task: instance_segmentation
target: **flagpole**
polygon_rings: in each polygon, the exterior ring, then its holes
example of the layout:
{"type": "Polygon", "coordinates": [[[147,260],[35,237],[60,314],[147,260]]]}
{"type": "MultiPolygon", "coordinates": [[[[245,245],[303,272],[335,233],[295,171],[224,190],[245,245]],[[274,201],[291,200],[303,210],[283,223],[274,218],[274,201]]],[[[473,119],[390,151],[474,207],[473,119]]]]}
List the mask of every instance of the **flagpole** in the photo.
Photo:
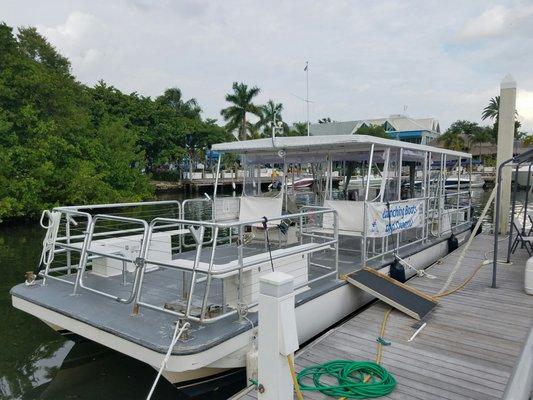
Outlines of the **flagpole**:
{"type": "Polygon", "coordinates": [[[305,69],[306,73],[306,96],[307,116],[307,135],[310,136],[310,127],[309,108],[309,70],[308,66],[309,62],[307,60],[305,69]]]}

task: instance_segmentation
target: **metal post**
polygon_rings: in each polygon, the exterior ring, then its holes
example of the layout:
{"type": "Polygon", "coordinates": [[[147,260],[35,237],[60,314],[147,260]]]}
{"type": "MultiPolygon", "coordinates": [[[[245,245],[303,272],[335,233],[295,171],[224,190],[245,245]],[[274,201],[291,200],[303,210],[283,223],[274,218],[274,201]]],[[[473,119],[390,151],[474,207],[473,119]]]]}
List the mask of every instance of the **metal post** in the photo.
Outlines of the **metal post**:
{"type": "Polygon", "coordinates": [[[221,155],[219,152],[219,155],[217,163],[216,175],[214,184],[213,195],[213,200],[215,200],[216,199],[218,186],[220,172],[221,160],[221,155]]]}
{"type": "Polygon", "coordinates": [[[468,160],[470,161],[469,168],[469,181],[468,200],[467,219],[467,221],[471,221],[472,195],[472,157],[468,160]]]}
{"type": "Polygon", "coordinates": [[[529,194],[530,190],[530,181],[532,165],[530,161],[530,163],[528,167],[528,174],[527,181],[526,194],[524,206],[524,213],[522,230],[522,234],[525,235],[525,229],[527,217],[528,201],[529,194]]]}
{"type": "MultiPolygon", "coordinates": [[[[70,222],[69,218],[70,218],[68,214],[65,214],[66,221],[65,224],[65,230],[66,242],[69,246],[71,242],[70,235],[70,222]]],[[[71,273],[71,250],[67,248],[66,256],[67,270],[67,274],[70,275],[71,273]]]]}
{"type": "Polygon", "coordinates": [[[307,60],[305,69],[306,73],[306,98],[307,118],[307,136],[310,136],[310,122],[309,103],[309,63],[307,60]]]}
{"type": "MultiPolygon", "coordinates": [[[[239,267],[238,278],[238,303],[241,304],[243,303],[243,264],[244,242],[244,229],[243,225],[239,225],[238,230],[238,263],[239,267]]],[[[239,319],[242,318],[239,312],[239,319]]]]}
{"type": "Polygon", "coordinates": [[[83,275],[87,261],[88,251],[90,247],[93,233],[95,226],[95,220],[91,221],[88,221],[87,231],[85,232],[85,236],[80,253],[80,257],[78,265],[74,288],[73,291],[73,295],[77,294],[78,287],[80,283],[81,277],[83,275]]]}
{"type": "Polygon", "coordinates": [[[520,163],[517,163],[515,170],[515,176],[514,189],[512,193],[512,199],[511,216],[509,224],[509,239],[508,244],[507,261],[509,264],[511,255],[511,249],[514,229],[513,231],[514,218],[516,205],[516,194],[518,190],[518,176],[520,163]]]}
{"type": "Polygon", "coordinates": [[[439,209],[438,218],[438,224],[439,228],[438,232],[440,237],[443,233],[442,228],[442,223],[443,213],[445,205],[444,203],[446,195],[445,191],[446,189],[446,154],[441,154],[441,171],[440,192],[440,196],[444,196],[442,204],[441,203],[441,198],[439,197],[437,198],[438,204],[438,211],[439,209]]]}
{"type": "Polygon", "coordinates": [[[199,228],[198,233],[194,232],[193,233],[194,238],[197,246],[196,251],[193,268],[191,276],[191,281],[189,289],[188,297],[185,315],[188,318],[190,314],[191,306],[192,308],[193,295],[195,287],[196,281],[197,270],[200,260],[204,235],[205,228],[202,224],[199,228]]]}
{"type": "Polygon", "coordinates": [[[501,174],[502,170],[506,163],[504,162],[498,167],[497,171],[497,175],[496,182],[497,188],[496,201],[494,209],[495,213],[494,230],[494,236],[493,267],[492,282],[491,287],[496,288],[497,261],[498,253],[498,237],[500,217],[501,186],[501,182],[502,178],[501,174]]]}
{"type": "MultiPolygon", "coordinates": [[[[399,153],[398,172],[398,200],[401,200],[401,185],[402,173],[403,153],[403,148],[400,148],[399,153]]],[[[399,248],[400,244],[400,236],[401,232],[397,232],[399,233],[396,233],[396,250],[399,248]]],[[[391,227],[391,235],[392,233],[392,225],[391,227]]]]}
{"type": "Polygon", "coordinates": [[[430,230],[429,226],[430,222],[434,217],[434,209],[431,208],[431,195],[432,197],[431,188],[431,178],[432,156],[432,152],[427,152],[427,159],[428,166],[426,176],[426,183],[427,187],[426,196],[426,202],[427,216],[429,216],[429,211],[431,211],[431,218],[427,218],[425,223],[426,227],[426,238],[429,237],[429,230],[430,230]]]}
{"type": "MultiPolygon", "coordinates": [[[[423,172],[421,182],[422,187],[421,188],[421,193],[423,200],[424,198],[423,205],[423,216],[426,221],[428,219],[427,214],[426,193],[427,187],[426,189],[427,179],[427,159],[428,153],[424,151],[423,172]]],[[[426,231],[426,224],[422,224],[422,239],[426,238],[425,237],[426,231]]],[[[414,193],[414,184],[413,186],[413,195],[414,193]]]]}
{"type": "MultiPolygon", "coordinates": [[[[365,197],[364,201],[365,207],[364,206],[365,211],[364,216],[366,216],[369,191],[370,180],[371,168],[373,160],[374,144],[372,144],[370,149],[370,153],[368,165],[367,177],[365,191],[365,197]]],[[[367,247],[366,222],[364,224],[363,247],[362,245],[362,261],[364,266],[366,266],[366,253],[367,247]]],[[[365,217],[364,220],[367,221],[365,217]]]]}
{"type": "Polygon", "coordinates": [[[367,178],[365,192],[365,201],[368,201],[369,190],[370,180],[370,176],[372,167],[374,150],[374,144],[372,144],[370,150],[370,154],[368,164],[367,178]]]}
{"type": "Polygon", "coordinates": [[[461,182],[460,180],[461,176],[461,172],[460,174],[461,168],[461,158],[459,155],[458,160],[458,169],[457,173],[458,177],[457,192],[457,197],[456,202],[457,200],[456,215],[456,228],[459,223],[459,212],[460,204],[461,182]]]}
{"type": "Polygon", "coordinates": [[[334,211],[334,228],[335,250],[335,264],[336,278],[339,278],[339,232],[338,234],[339,226],[339,219],[338,215],[336,211],[334,211]]]}

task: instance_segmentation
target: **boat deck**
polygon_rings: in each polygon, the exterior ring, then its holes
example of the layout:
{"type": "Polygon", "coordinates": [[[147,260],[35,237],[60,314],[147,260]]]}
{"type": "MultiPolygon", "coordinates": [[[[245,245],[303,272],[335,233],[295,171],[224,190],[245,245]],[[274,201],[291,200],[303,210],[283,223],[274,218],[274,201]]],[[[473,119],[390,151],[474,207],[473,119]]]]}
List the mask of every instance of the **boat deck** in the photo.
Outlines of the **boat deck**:
{"type": "MultiPolygon", "coordinates": [[[[82,322],[157,352],[164,354],[167,350],[173,334],[175,317],[171,315],[141,307],[141,314],[132,317],[132,305],[120,303],[81,289],[78,295],[72,296],[73,286],[49,279],[46,285],[27,286],[20,284],[12,288],[11,292],[13,296],[82,322]]],[[[236,322],[237,317],[229,317],[204,326],[200,328],[193,323],[193,337],[186,341],[178,343],[174,348],[172,354],[177,355],[193,354],[208,349],[251,328],[247,320],[236,322]]],[[[182,271],[158,269],[145,274],[142,296],[143,301],[161,306],[168,302],[175,304],[182,295],[184,277],[182,271]]],[[[84,279],[87,286],[127,299],[132,289],[133,273],[127,273],[127,285],[122,285],[122,275],[106,278],[87,272],[84,279]]],[[[308,285],[307,289],[298,294],[296,298],[297,306],[347,283],[332,276],[308,285]]],[[[323,275],[325,270],[314,263],[334,269],[333,257],[330,251],[320,251],[312,255],[308,273],[309,280],[323,275]]],[[[339,253],[339,275],[347,274],[361,268],[359,251],[340,251],[339,253]]],[[[217,262],[224,263],[236,258],[236,247],[221,245],[217,247],[217,262]]],[[[213,279],[208,303],[221,305],[222,283],[219,279],[213,279]]],[[[406,257],[447,238],[429,240],[425,245],[414,243],[404,248],[400,255],[406,257]]],[[[369,265],[378,269],[390,263],[392,259],[390,255],[374,259],[369,265]]],[[[264,252],[264,244],[246,250],[245,256],[264,252]]],[[[357,248],[354,237],[340,240],[344,245],[353,248],[357,248]]],[[[179,259],[190,260],[194,259],[194,251],[179,254],[179,259]]],[[[211,250],[203,249],[200,260],[207,263],[211,250]]],[[[253,324],[257,325],[257,312],[250,310],[249,317],[253,324]]],[[[197,293],[204,294],[205,281],[197,284],[197,293]]],[[[76,278],[73,274],[62,277],[73,282],[76,278]]],[[[190,274],[186,272],[185,281],[188,289],[190,274]]],[[[199,300],[195,298],[193,305],[199,300]]]]}
{"type": "MultiPolygon", "coordinates": [[[[413,319],[396,310],[390,314],[384,337],[392,345],[383,347],[382,365],[397,379],[397,386],[387,399],[501,399],[509,379],[533,324],[533,297],[524,293],[524,267],[527,256],[525,250],[518,249],[512,259],[513,265],[498,265],[497,288],[491,289],[492,264],[484,266],[472,281],[460,291],[440,299],[437,308],[427,317],[427,325],[412,342],[406,342],[415,331],[413,319]]],[[[331,330],[298,352],[296,356],[296,367],[298,371],[307,366],[336,359],[374,360],[376,355],[376,342],[385,311],[389,309],[388,305],[378,301],[338,327],[331,330]]],[[[493,236],[478,235],[468,250],[462,264],[449,288],[453,288],[464,280],[486,256],[492,257],[493,236]]],[[[409,281],[410,285],[429,294],[437,293],[453,268],[460,254],[460,249],[443,259],[439,266],[428,269],[437,279],[415,277],[409,281]]],[[[237,394],[236,399],[257,399],[256,392],[249,389],[237,394]]],[[[304,392],[305,399],[324,399],[328,397],[318,392],[304,392]]],[[[505,247],[506,242],[502,242],[501,247],[505,247]]]]}

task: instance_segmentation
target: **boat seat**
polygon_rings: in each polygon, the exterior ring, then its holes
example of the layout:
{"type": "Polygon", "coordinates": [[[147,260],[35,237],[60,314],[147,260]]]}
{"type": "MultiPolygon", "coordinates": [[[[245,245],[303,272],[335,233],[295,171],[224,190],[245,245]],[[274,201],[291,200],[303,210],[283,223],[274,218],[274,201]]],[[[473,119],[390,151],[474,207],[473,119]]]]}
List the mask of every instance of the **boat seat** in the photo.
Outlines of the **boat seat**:
{"type": "MultiPolygon", "coordinates": [[[[324,200],[323,207],[337,211],[338,217],[338,231],[339,235],[348,236],[362,237],[364,229],[364,201],[332,200],[324,200]]],[[[334,215],[331,213],[326,213],[323,217],[322,227],[313,229],[313,232],[317,233],[334,234],[334,215]]]]}
{"type": "MultiPolygon", "coordinates": [[[[294,255],[301,255],[308,254],[331,248],[331,245],[326,243],[307,243],[286,248],[276,249],[271,252],[273,260],[294,255]]],[[[214,262],[211,271],[217,273],[216,278],[224,278],[238,274],[238,269],[239,264],[238,259],[236,259],[226,263],[218,264],[214,262]]],[[[243,258],[243,272],[254,268],[265,263],[270,263],[270,256],[268,251],[243,258]]],[[[194,260],[182,258],[177,258],[170,261],[169,264],[180,268],[180,269],[192,271],[194,267],[194,260]]],[[[209,263],[199,261],[196,272],[205,273],[209,273],[209,263]]],[[[146,263],[150,263],[149,258],[146,263]]]]}
{"type": "MultiPolygon", "coordinates": [[[[260,219],[266,216],[268,220],[278,217],[282,215],[282,207],[283,199],[281,196],[275,197],[244,196],[240,198],[239,222],[243,222],[260,219]]],[[[279,220],[272,223],[267,222],[267,228],[277,227],[279,224],[279,220]]],[[[263,228],[262,222],[250,224],[253,228],[263,228]]]]}

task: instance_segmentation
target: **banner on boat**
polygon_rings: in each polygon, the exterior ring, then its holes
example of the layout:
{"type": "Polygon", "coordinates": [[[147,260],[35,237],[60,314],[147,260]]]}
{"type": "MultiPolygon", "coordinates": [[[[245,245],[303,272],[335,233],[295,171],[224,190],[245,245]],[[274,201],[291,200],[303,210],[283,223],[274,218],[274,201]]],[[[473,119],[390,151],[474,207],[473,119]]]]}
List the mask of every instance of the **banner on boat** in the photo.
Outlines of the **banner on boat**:
{"type": "Polygon", "coordinates": [[[367,237],[383,237],[409,229],[423,226],[423,209],[424,205],[423,200],[414,200],[391,204],[374,202],[365,203],[367,207],[366,214],[366,223],[367,237]]]}

